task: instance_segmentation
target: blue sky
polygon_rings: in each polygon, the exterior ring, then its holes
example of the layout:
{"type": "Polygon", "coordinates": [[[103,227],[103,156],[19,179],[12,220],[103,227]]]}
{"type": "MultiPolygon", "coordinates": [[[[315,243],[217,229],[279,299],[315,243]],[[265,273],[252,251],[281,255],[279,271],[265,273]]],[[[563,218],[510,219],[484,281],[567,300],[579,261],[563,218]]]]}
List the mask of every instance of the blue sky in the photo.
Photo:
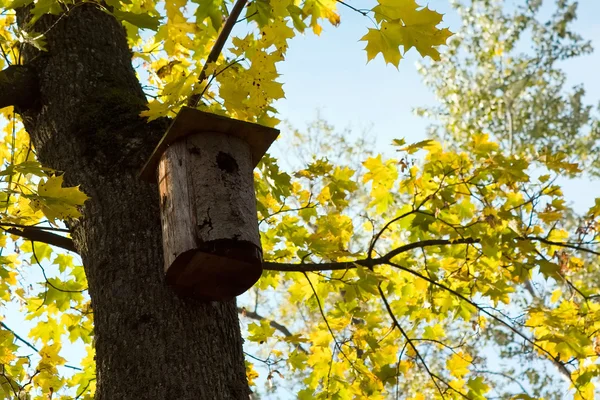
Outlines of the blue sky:
{"type": "MultiPolygon", "coordinates": [[[[279,65],[287,98],[277,104],[281,119],[288,119],[295,127],[301,127],[315,118],[318,109],[324,118],[338,128],[352,127],[356,133],[367,127],[372,127],[370,132],[376,138],[376,150],[390,156],[394,155],[390,145],[392,139],[404,137],[408,142],[421,140],[425,137],[428,121],[412,114],[412,107],[435,104],[435,97],[422,83],[414,63],[421,58],[413,48],[402,61],[398,69],[391,65],[386,66],[381,56],[366,64],[365,42],[358,42],[372,24],[368,19],[340,5],[342,23],[336,28],[326,24],[320,38],[311,32],[291,40],[286,61],[279,65]]],[[[568,75],[568,87],[582,83],[587,91],[586,101],[596,105],[600,99],[600,79],[596,78],[600,65],[600,51],[589,55],[561,63],[568,75]]],[[[600,1],[589,0],[580,2],[578,16],[574,26],[579,33],[592,41],[596,48],[600,48],[600,1]]],[[[592,206],[595,197],[600,197],[600,189],[589,184],[589,177],[563,183],[567,197],[578,210],[592,206]]],[[[460,25],[460,20],[450,5],[450,0],[430,0],[427,4],[432,9],[445,14],[442,26],[447,26],[455,32],[460,25]]],[[[281,146],[276,146],[276,153],[281,157],[281,146]]],[[[515,1],[523,5],[523,0],[515,1]]]]}
{"type": "MultiPolygon", "coordinates": [[[[412,106],[433,103],[434,97],[422,84],[414,63],[420,58],[414,49],[402,60],[398,69],[391,65],[385,65],[381,55],[367,64],[365,42],[358,41],[372,25],[368,19],[340,5],[342,23],[336,28],[326,23],[320,38],[311,32],[291,40],[286,60],[280,67],[287,97],[277,105],[282,117],[288,119],[295,125],[301,125],[315,117],[317,108],[334,125],[341,128],[346,126],[359,127],[372,124],[380,146],[389,144],[394,137],[405,136],[409,139],[419,139],[424,136],[425,120],[412,115],[412,106]]],[[[445,14],[451,28],[458,26],[458,19],[449,6],[449,0],[431,0],[429,7],[445,14]]]]}

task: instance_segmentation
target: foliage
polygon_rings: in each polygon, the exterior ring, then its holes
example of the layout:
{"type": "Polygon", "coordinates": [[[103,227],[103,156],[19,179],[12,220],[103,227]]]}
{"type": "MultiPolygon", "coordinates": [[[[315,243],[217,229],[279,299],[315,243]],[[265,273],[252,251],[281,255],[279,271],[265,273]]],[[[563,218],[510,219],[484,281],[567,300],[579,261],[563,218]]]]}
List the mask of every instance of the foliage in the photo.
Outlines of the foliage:
{"type": "MultiPolygon", "coordinates": [[[[598,374],[599,290],[582,281],[580,272],[596,261],[595,240],[600,204],[588,210],[585,227],[571,233],[562,225],[567,209],[556,177],[580,173],[579,167],[556,149],[532,151],[515,146],[508,152],[501,131],[476,125],[461,126],[443,121],[445,129],[460,140],[459,150],[430,140],[411,145],[396,139],[397,157],[389,158],[371,153],[320,121],[313,132],[315,153],[287,172],[273,156],[265,156],[254,174],[266,272],[239,309],[244,321],[253,320],[244,331],[248,344],[247,374],[250,385],[263,378],[272,384],[290,384],[300,399],[399,398],[461,398],[480,399],[508,392],[521,400],[543,396],[534,379],[509,388],[494,375],[508,372],[488,369],[480,346],[486,335],[507,336],[505,352],[528,355],[564,372],[576,398],[593,399],[594,381],[598,374]],[[532,281],[543,282],[552,297],[527,298],[532,281]],[[341,156],[336,159],[321,153],[329,147],[341,156]]],[[[288,40],[309,27],[318,35],[324,20],[339,25],[338,4],[372,18],[374,25],[363,38],[369,60],[381,53],[386,62],[397,65],[403,53],[415,47],[423,57],[441,58],[435,47],[444,43],[450,31],[437,28],[442,16],[410,0],[381,0],[369,11],[331,0],[255,0],[249,3],[240,22],[249,32],[231,37],[231,47],[213,63],[205,63],[232,5],[220,0],[111,2],[95,4],[124,23],[136,63],[141,62],[154,99],[144,114],[150,118],[174,114],[194,94],[202,94],[201,109],[269,125],[278,124],[272,102],[284,96],[276,65],[284,59],[288,40]],[[204,67],[207,80],[198,80],[204,67]]],[[[4,398],[92,398],[95,387],[92,314],[84,270],[76,258],[34,238],[46,232],[69,233],[59,222],[77,218],[87,197],[74,188],[63,188],[61,173],[41,166],[12,108],[3,112],[4,138],[0,150],[2,160],[1,225],[0,298],[3,306],[18,305],[32,327],[26,338],[5,322],[0,322],[0,392],[4,398]],[[84,347],[86,356],[74,366],[63,351],[69,341],[84,347]]],[[[1,41],[6,63],[18,63],[22,45],[44,48],[43,33],[35,32],[35,25],[17,28],[13,9],[28,6],[34,20],[50,13],[61,19],[82,2],[17,0],[2,3],[1,41]]],[[[484,109],[478,115],[488,118],[494,110],[484,109]]],[[[587,117],[579,116],[573,124],[581,126],[587,117]]],[[[517,132],[523,138],[532,133],[523,129],[517,132]]],[[[538,45],[549,39],[541,32],[538,45]]],[[[560,124],[555,134],[566,136],[560,124]]],[[[538,84],[547,89],[555,81],[538,84]]]]}
{"type": "MultiPolygon", "coordinates": [[[[434,124],[429,131],[434,137],[443,138],[450,146],[463,147],[468,145],[472,135],[482,131],[492,134],[503,148],[514,153],[537,154],[541,151],[563,153],[576,160],[587,173],[597,175],[598,120],[591,107],[584,104],[585,89],[579,85],[570,90],[565,87],[566,75],[560,68],[564,62],[592,52],[591,44],[574,32],[572,26],[577,15],[576,3],[561,1],[551,10],[548,3],[528,2],[522,6],[511,8],[497,1],[462,1],[454,4],[465,24],[452,39],[442,57],[442,63],[420,67],[426,84],[436,92],[439,106],[416,109],[418,114],[433,118],[434,124]],[[545,15],[551,15],[547,21],[543,19],[545,15]]],[[[508,370],[512,376],[515,370],[514,365],[523,365],[522,371],[536,391],[545,394],[545,398],[564,398],[564,394],[556,387],[557,371],[564,373],[560,368],[549,367],[547,371],[532,362],[532,355],[509,343],[516,338],[490,328],[484,336],[499,345],[502,357],[519,357],[508,370]]],[[[579,240],[586,240],[582,236],[590,233],[588,215],[582,210],[570,210],[563,214],[559,222],[563,228],[575,232],[579,240]]],[[[594,254],[578,254],[584,261],[581,269],[572,276],[581,285],[593,284],[597,279],[594,254]]],[[[532,281],[532,285],[525,288],[534,301],[550,300],[553,289],[532,281]]]]}
{"type": "MultiPolygon", "coordinates": [[[[480,346],[488,330],[512,339],[519,351],[567,369],[580,390],[580,398],[590,398],[589,378],[595,377],[597,306],[593,300],[599,292],[574,279],[584,263],[564,246],[589,252],[582,243],[590,238],[569,239],[569,233],[559,225],[566,209],[562,193],[554,181],[558,175],[577,172],[577,167],[561,157],[544,154],[535,160],[524,160],[518,155],[505,154],[497,144],[481,133],[464,152],[447,151],[434,141],[408,146],[396,140],[400,156],[387,161],[379,155],[366,159],[359,174],[332,186],[333,168],[326,161],[317,159],[293,176],[280,177],[278,186],[293,188],[278,201],[261,199],[261,205],[272,201],[262,242],[273,258],[266,268],[287,273],[269,272],[259,283],[256,299],[269,310],[269,297],[286,298],[292,307],[272,307],[274,321],[298,327],[291,336],[275,332],[270,340],[256,340],[267,350],[269,374],[287,365],[293,371],[308,369],[300,398],[326,398],[336,393],[342,398],[367,397],[384,398],[398,391],[403,398],[437,398],[443,392],[445,398],[481,398],[505,391],[505,386],[494,378],[505,371],[490,368],[480,346]],[[370,193],[357,218],[345,203],[331,199],[332,187],[344,188],[344,199],[351,199],[359,188],[350,182],[363,182],[370,193]],[[552,299],[522,302],[531,279],[554,291],[552,299]],[[534,179],[527,171],[532,161],[544,166],[546,173],[534,179]],[[413,162],[409,152],[427,151],[422,165],[413,162]],[[313,185],[309,194],[300,188],[313,185]],[[322,177],[315,176],[315,171],[324,171],[322,177]],[[296,315],[304,316],[300,324],[296,315]]],[[[526,390],[512,389],[512,395],[539,396],[526,390]]],[[[263,166],[261,183],[271,174],[263,166]]],[[[507,351],[513,346],[507,339],[507,351]]],[[[533,391],[540,391],[533,381],[533,391]]]]}
{"type": "Polygon", "coordinates": [[[455,6],[465,25],[449,42],[440,62],[420,67],[424,82],[434,91],[439,102],[435,107],[417,109],[417,114],[432,118],[434,124],[431,128],[432,135],[458,146],[468,143],[473,135],[483,132],[490,134],[508,151],[530,153],[543,149],[553,152],[565,152],[577,158],[587,172],[598,175],[598,158],[593,155],[597,153],[600,134],[600,126],[591,106],[584,103],[585,89],[580,85],[566,91],[566,75],[560,68],[562,62],[590,53],[592,48],[589,42],[573,31],[572,25],[576,17],[576,2],[559,1],[548,21],[542,19],[542,1],[529,1],[509,11],[502,1],[493,0],[455,1],[455,6]]]}

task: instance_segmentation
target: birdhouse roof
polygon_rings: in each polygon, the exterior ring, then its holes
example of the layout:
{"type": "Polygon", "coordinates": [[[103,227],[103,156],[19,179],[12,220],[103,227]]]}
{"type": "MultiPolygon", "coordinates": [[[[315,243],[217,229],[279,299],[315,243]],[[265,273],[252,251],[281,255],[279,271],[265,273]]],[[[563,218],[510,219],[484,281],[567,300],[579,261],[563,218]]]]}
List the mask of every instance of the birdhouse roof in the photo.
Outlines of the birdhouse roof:
{"type": "Polygon", "coordinates": [[[156,170],[161,156],[171,143],[193,134],[206,133],[220,133],[237,137],[247,142],[250,146],[253,167],[256,166],[279,134],[279,130],[254,123],[239,120],[202,111],[188,107],[183,107],[180,111],[155,149],[140,173],[142,179],[153,182],[156,178],[156,170]]]}

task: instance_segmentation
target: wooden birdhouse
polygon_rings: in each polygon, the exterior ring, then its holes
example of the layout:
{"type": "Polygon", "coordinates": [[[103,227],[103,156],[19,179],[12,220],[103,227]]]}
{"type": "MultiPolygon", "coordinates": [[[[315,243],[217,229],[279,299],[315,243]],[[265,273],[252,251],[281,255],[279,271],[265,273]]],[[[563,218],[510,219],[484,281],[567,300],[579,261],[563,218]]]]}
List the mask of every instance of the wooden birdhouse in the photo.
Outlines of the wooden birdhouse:
{"type": "Polygon", "coordinates": [[[278,130],[201,111],[184,106],[177,116],[141,172],[141,177],[149,181],[157,181],[159,189],[166,281],[180,295],[208,300],[221,300],[233,298],[249,289],[259,278],[262,272],[262,252],[258,226],[253,176],[253,169],[279,134],[278,130]]]}

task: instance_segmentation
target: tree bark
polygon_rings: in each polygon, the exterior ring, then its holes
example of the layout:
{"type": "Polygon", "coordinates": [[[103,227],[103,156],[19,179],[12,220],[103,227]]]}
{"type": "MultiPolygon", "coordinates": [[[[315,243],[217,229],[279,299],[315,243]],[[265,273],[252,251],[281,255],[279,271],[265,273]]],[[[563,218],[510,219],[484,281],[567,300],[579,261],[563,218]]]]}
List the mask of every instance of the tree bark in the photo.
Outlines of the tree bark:
{"type": "MultiPolygon", "coordinates": [[[[39,85],[39,97],[34,107],[17,109],[32,139],[40,161],[46,166],[65,172],[65,183],[80,186],[91,198],[85,205],[82,219],[70,222],[76,247],[84,262],[94,314],[97,373],[97,400],[130,399],[248,399],[249,391],[246,380],[241,338],[235,301],[204,303],[179,299],[164,283],[158,191],[156,186],[139,180],[137,174],[165,130],[167,121],[149,123],[137,116],[147,103],[131,64],[131,55],[123,27],[111,16],[90,3],[76,5],[64,18],[46,16],[36,23],[35,32],[46,32],[48,53],[41,53],[31,47],[24,50],[24,63],[35,70],[39,85]]],[[[19,22],[23,27],[28,18],[28,10],[19,10],[19,22]]]]}

